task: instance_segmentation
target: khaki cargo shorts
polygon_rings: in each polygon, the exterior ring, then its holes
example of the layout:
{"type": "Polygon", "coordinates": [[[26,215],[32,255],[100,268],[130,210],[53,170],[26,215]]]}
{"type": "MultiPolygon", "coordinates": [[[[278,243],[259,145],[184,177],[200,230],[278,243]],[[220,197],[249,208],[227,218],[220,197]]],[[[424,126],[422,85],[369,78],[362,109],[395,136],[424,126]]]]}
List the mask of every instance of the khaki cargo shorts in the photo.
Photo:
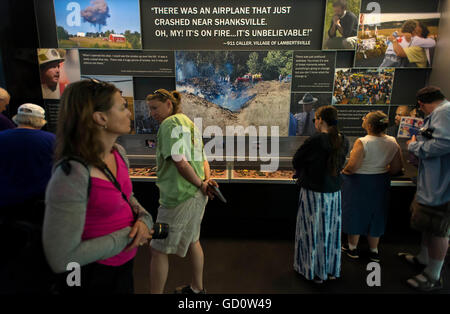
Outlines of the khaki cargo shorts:
{"type": "Polygon", "coordinates": [[[424,205],[419,203],[414,199],[411,205],[411,227],[416,230],[426,233],[436,237],[450,237],[450,202],[436,207],[432,206],[424,205]]]}
{"type": "Polygon", "coordinates": [[[190,244],[198,241],[200,237],[200,228],[208,198],[208,197],[199,190],[194,196],[173,208],[167,208],[161,205],[159,208],[156,222],[169,224],[169,233],[167,239],[153,239],[151,242],[151,247],[156,250],[166,254],[176,254],[181,257],[185,257],[189,248],[190,244]]]}

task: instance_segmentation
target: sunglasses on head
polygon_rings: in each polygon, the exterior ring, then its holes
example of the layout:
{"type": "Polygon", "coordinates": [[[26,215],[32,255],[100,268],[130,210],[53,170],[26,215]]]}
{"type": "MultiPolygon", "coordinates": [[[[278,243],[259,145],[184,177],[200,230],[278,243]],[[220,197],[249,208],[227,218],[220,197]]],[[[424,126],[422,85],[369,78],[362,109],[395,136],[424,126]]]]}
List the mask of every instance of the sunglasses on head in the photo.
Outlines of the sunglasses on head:
{"type": "Polygon", "coordinates": [[[93,89],[94,93],[96,93],[100,91],[104,88],[109,87],[109,83],[108,83],[104,81],[99,80],[91,78],[89,81],[90,81],[92,89],[93,89]]]}
{"type": "Polygon", "coordinates": [[[168,97],[167,93],[158,89],[159,90],[155,90],[153,93],[154,95],[158,94],[166,98],[168,97]]]}

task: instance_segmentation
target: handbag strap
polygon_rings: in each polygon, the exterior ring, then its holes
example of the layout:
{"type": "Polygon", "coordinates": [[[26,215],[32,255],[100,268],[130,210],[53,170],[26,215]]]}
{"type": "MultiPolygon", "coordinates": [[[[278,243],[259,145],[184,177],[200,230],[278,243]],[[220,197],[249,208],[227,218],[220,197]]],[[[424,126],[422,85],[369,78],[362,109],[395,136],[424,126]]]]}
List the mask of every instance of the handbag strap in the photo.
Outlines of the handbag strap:
{"type": "Polygon", "coordinates": [[[103,164],[103,168],[101,169],[108,178],[113,184],[120,193],[121,193],[122,197],[127,203],[129,205],[132,212],[134,221],[136,222],[138,218],[137,213],[133,210],[133,206],[132,206],[124,192],[123,192],[119,183],[116,178],[106,164],[103,164]]]}

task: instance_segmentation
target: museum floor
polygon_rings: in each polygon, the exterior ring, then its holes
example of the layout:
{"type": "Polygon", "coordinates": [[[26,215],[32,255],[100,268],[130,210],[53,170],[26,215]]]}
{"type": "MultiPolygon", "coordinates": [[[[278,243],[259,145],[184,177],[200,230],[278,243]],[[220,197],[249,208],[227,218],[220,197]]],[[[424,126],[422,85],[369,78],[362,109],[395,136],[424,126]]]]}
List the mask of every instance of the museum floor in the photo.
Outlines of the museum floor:
{"type": "MultiPolygon", "coordinates": [[[[340,279],[319,285],[307,281],[293,270],[293,258],[294,252],[293,241],[279,240],[255,240],[212,238],[202,239],[205,256],[205,287],[210,294],[277,294],[326,293],[416,293],[404,282],[415,273],[413,267],[405,264],[396,256],[397,252],[404,251],[415,252],[420,239],[409,236],[402,238],[398,237],[387,240],[380,246],[381,262],[381,287],[368,287],[365,280],[370,271],[366,271],[368,260],[362,257],[360,261],[351,261],[346,256],[342,257],[342,271],[340,279]]],[[[170,259],[169,277],[166,286],[166,293],[171,293],[176,287],[190,282],[190,269],[188,260],[173,255],[170,259]]],[[[149,293],[149,264],[150,256],[148,248],[141,248],[135,261],[135,287],[136,293],[149,293]]],[[[442,273],[444,280],[444,289],[439,293],[450,293],[450,257],[448,256],[442,273]]],[[[360,249],[367,249],[364,237],[360,249]]]]}

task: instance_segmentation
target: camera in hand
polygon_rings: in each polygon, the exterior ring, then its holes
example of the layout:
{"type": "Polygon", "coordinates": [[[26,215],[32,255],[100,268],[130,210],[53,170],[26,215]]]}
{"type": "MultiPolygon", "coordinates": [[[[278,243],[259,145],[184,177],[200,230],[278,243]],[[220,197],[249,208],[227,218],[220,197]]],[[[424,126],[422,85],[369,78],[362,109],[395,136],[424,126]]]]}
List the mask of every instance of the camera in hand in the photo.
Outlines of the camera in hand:
{"type": "Polygon", "coordinates": [[[163,239],[167,238],[169,231],[169,225],[164,223],[156,223],[153,225],[154,233],[152,236],[152,239],[163,239]]]}

